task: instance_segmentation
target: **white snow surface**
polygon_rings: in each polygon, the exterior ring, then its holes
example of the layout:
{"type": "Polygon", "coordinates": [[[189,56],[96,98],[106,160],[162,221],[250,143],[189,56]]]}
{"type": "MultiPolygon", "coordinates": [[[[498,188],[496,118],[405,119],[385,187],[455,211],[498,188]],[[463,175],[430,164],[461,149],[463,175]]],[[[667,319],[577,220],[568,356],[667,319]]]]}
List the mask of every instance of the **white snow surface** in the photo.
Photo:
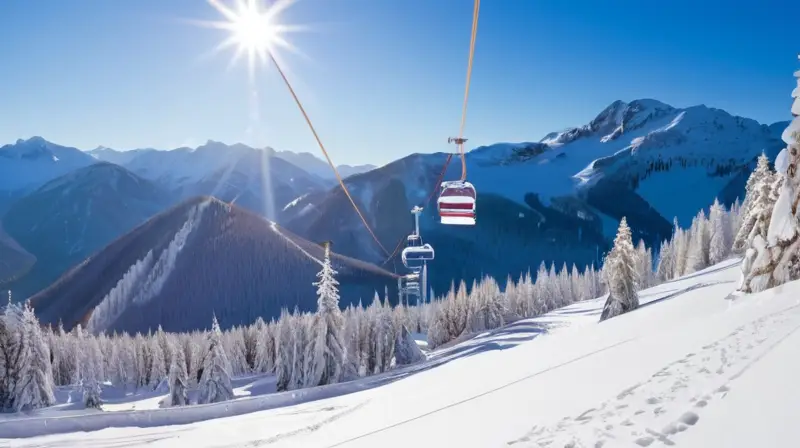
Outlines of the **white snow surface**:
{"type": "Polygon", "coordinates": [[[1,416],[0,446],[21,447],[67,446],[230,447],[254,446],[301,447],[567,447],[622,447],[655,446],[704,447],[795,446],[800,436],[800,427],[792,422],[800,397],[796,382],[800,369],[796,354],[800,346],[800,281],[754,295],[731,295],[739,274],[739,260],[729,260],[698,273],[641,292],[640,309],[598,324],[604,298],[582,302],[535,319],[523,320],[432,353],[423,364],[352,382],[208,405],[177,408],[60,415],[52,409],[25,416],[1,416]]]}
{"type": "Polygon", "coordinates": [[[774,164],[775,170],[778,173],[786,173],[789,163],[789,159],[788,148],[783,148],[776,157],[774,164]]]}
{"type": "Polygon", "coordinates": [[[794,136],[796,135],[800,135],[800,117],[795,117],[790,123],[784,131],[782,135],[782,140],[788,145],[795,145],[798,143],[794,136]]]}

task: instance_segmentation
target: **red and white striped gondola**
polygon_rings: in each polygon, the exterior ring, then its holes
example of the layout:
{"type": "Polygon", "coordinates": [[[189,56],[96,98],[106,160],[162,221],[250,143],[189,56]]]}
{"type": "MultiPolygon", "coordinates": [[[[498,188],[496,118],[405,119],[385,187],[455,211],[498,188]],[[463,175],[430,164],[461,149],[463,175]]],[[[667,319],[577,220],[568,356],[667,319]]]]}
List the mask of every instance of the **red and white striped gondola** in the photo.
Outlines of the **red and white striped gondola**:
{"type": "Polygon", "coordinates": [[[448,181],[441,183],[441,191],[437,203],[441,223],[447,225],[476,225],[476,191],[474,187],[471,183],[464,181],[448,181]]]}

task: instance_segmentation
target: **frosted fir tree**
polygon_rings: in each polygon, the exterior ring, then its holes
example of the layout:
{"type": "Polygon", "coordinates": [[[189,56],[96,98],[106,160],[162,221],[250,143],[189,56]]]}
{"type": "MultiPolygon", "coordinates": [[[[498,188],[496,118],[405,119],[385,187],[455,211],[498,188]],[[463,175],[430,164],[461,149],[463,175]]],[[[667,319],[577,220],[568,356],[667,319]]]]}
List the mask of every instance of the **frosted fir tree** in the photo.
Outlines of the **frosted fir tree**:
{"type": "Polygon", "coordinates": [[[716,198],[709,211],[709,229],[710,233],[709,254],[709,262],[712,266],[724,260],[728,257],[732,243],[732,239],[730,231],[731,227],[728,221],[729,217],[724,207],[716,198]]]}
{"type": "Polygon", "coordinates": [[[293,365],[293,338],[291,318],[287,309],[283,308],[276,327],[275,345],[276,349],[275,367],[276,381],[276,390],[279,392],[289,390],[291,381],[293,365]]]}
{"type": "Polygon", "coordinates": [[[800,212],[797,207],[800,202],[800,174],[797,169],[800,162],[800,70],[794,73],[797,78],[797,86],[792,93],[793,98],[792,113],[793,119],[782,135],[783,140],[788,145],[781,153],[776,164],[780,180],[774,184],[779,188],[773,189],[777,195],[768,230],[767,243],[770,248],[770,260],[764,260],[760,267],[756,261],[753,270],[761,268],[772,273],[771,283],[765,286],[770,287],[800,278],[800,212]]]}
{"type": "Polygon", "coordinates": [[[644,240],[640,239],[639,243],[636,250],[637,254],[637,276],[639,279],[639,287],[642,289],[646,288],[652,285],[653,281],[652,279],[653,275],[653,262],[652,253],[650,249],[646,247],[644,240]]]}
{"type": "Polygon", "coordinates": [[[628,226],[624,216],[620,223],[613,247],[606,258],[603,273],[610,292],[601,315],[600,322],[638,308],[639,304],[637,292],[638,282],[636,266],[637,260],[637,254],[632,242],[631,230],[628,226]]]}
{"type": "Polygon", "coordinates": [[[22,315],[21,333],[23,342],[20,357],[22,361],[19,371],[19,381],[16,385],[14,404],[17,411],[47,407],[56,403],[53,391],[54,387],[50,357],[50,351],[44,339],[38,320],[35,316],[33,310],[26,304],[22,315]]]}
{"type": "Polygon", "coordinates": [[[274,334],[277,326],[273,323],[267,324],[259,317],[256,323],[255,329],[257,339],[255,365],[256,371],[262,373],[271,373],[275,370],[276,343],[274,334]]]}
{"type": "Polygon", "coordinates": [[[687,262],[685,274],[691,274],[708,267],[709,263],[710,241],[710,234],[708,222],[704,210],[700,210],[698,214],[693,220],[690,232],[689,246],[687,254],[687,262]]]}
{"type": "Polygon", "coordinates": [[[763,152],[758,158],[757,165],[755,169],[749,177],[746,186],[746,195],[740,211],[740,224],[732,246],[733,253],[743,254],[747,249],[751,232],[757,221],[757,213],[763,212],[763,202],[758,199],[764,190],[760,186],[765,183],[771,185],[774,181],[774,174],[769,165],[769,160],[763,152]],[[760,203],[758,210],[754,210],[754,204],[760,203]]]}
{"type": "Polygon", "coordinates": [[[78,351],[80,358],[80,383],[83,394],[83,400],[86,408],[102,409],[103,402],[101,398],[102,370],[102,353],[96,338],[84,331],[79,324],[76,328],[76,333],[78,345],[78,351]]]}
{"type": "Polygon", "coordinates": [[[310,364],[306,355],[309,345],[311,318],[310,314],[305,313],[301,314],[296,306],[291,319],[293,340],[292,349],[292,368],[290,382],[290,390],[299,389],[304,387],[306,383],[306,373],[310,364]]]}
{"type": "Polygon", "coordinates": [[[317,311],[313,319],[311,343],[314,345],[310,351],[309,367],[306,379],[306,384],[313,386],[337,383],[340,380],[346,357],[346,346],[343,334],[344,326],[344,321],[339,305],[338,281],[334,278],[337,272],[332,267],[330,255],[330,244],[325,244],[324,260],[321,271],[317,275],[319,281],[314,283],[317,288],[317,311]]]}
{"type": "Polygon", "coordinates": [[[772,177],[771,175],[758,183],[755,189],[749,212],[744,225],[748,225],[750,232],[746,239],[746,249],[741,268],[742,276],[738,289],[743,292],[758,292],[773,286],[772,274],[775,268],[775,262],[773,250],[768,243],[768,234],[775,204],[772,195],[772,177]]]}
{"type": "Polygon", "coordinates": [[[384,372],[389,369],[393,355],[395,333],[391,310],[391,306],[387,298],[384,303],[377,311],[375,331],[374,334],[376,346],[375,351],[375,374],[384,372]]]}
{"type": "Polygon", "coordinates": [[[656,271],[656,276],[657,280],[663,282],[671,280],[673,276],[675,264],[675,258],[672,245],[670,241],[664,240],[661,244],[658,254],[658,261],[656,271]]]}
{"type": "Polygon", "coordinates": [[[168,376],[167,371],[168,365],[165,365],[165,355],[157,333],[155,337],[149,337],[150,363],[149,385],[153,390],[157,389],[168,376]]]}
{"type": "Polygon", "coordinates": [[[170,406],[184,406],[189,404],[187,393],[189,387],[189,383],[186,363],[184,351],[177,344],[173,343],[173,347],[170,351],[171,355],[171,364],[169,368],[169,402],[170,406]]]}
{"type": "Polygon", "coordinates": [[[211,330],[206,335],[206,354],[204,358],[203,371],[200,382],[198,386],[198,404],[214,403],[232,399],[234,395],[231,384],[231,367],[222,344],[222,334],[215,314],[213,317],[211,330]]]}

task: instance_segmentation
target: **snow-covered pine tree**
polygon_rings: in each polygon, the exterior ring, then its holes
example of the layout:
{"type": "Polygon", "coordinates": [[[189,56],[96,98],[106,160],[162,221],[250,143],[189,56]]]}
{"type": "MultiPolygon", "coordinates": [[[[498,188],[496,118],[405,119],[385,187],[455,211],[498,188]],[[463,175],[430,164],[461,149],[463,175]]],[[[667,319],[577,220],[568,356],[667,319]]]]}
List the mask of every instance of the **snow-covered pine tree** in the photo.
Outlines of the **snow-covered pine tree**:
{"type": "Polygon", "coordinates": [[[709,265],[710,235],[708,221],[704,210],[700,210],[697,216],[694,218],[690,232],[691,234],[687,256],[688,257],[686,269],[684,274],[691,274],[705,268],[709,265]]]}
{"type": "Polygon", "coordinates": [[[382,373],[388,370],[391,365],[391,360],[394,354],[394,343],[395,335],[394,326],[392,318],[391,306],[387,298],[382,305],[377,311],[377,317],[374,336],[376,344],[375,355],[375,369],[373,373],[382,373]]]}
{"type": "Polygon", "coordinates": [[[756,223],[757,219],[754,213],[754,203],[758,201],[758,197],[763,190],[759,187],[763,183],[772,184],[774,175],[769,165],[769,160],[763,152],[758,158],[756,167],[747,180],[745,198],[740,211],[740,224],[732,246],[733,253],[742,254],[747,250],[751,232],[756,223]]]}
{"type": "Polygon", "coordinates": [[[198,403],[200,404],[220,402],[232,399],[234,395],[231,384],[231,367],[222,344],[222,336],[218,322],[214,314],[212,321],[212,326],[210,331],[206,335],[206,354],[204,358],[203,371],[199,386],[198,403]]]}
{"type": "Polygon", "coordinates": [[[730,231],[731,227],[728,221],[729,217],[723,205],[715,198],[709,213],[709,229],[710,233],[709,254],[709,262],[712,266],[724,260],[728,257],[732,244],[730,231]]]}
{"type": "Polygon", "coordinates": [[[287,309],[283,308],[277,324],[275,340],[276,354],[275,366],[276,382],[276,390],[279,392],[289,390],[291,380],[293,364],[293,339],[291,319],[287,309]]]}
{"type": "Polygon", "coordinates": [[[674,274],[675,258],[672,245],[670,241],[664,240],[661,244],[658,255],[658,262],[656,272],[656,277],[659,282],[664,282],[672,279],[674,274]]]}
{"type": "Polygon", "coordinates": [[[80,381],[78,382],[83,392],[83,400],[86,408],[102,409],[101,386],[103,378],[102,369],[102,353],[95,338],[78,324],[75,330],[75,334],[77,338],[78,349],[78,353],[80,357],[80,381]]]}
{"type": "Polygon", "coordinates": [[[164,353],[158,333],[156,333],[155,337],[152,336],[148,338],[148,343],[150,350],[150,365],[149,386],[155,390],[163,381],[167,376],[167,366],[164,364],[166,357],[164,353]]]}
{"type": "Polygon", "coordinates": [[[292,390],[304,387],[307,368],[306,347],[307,349],[310,333],[310,315],[306,313],[300,313],[299,309],[295,306],[291,321],[292,343],[292,367],[289,387],[292,390]]]}
{"type": "Polygon", "coordinates": [[[27,350],[24,343],[22,328],[22,311],[18,305],[11,302],[11,295],[9,291],[8,301],[0,318],[0,410],[10,410],[16,408],[14,401],[20,378],[19,374],[24,364],[21,354],[27,350]]]}
{"type": "Polygon", "coordinates": [[[771,173],[759,181],[754,190],[754,194],[750,204],[750,209],[742,228],[748,227],[750,231],[745,241],[746,247],[745,255],[742,264],[742,277],[738,289],[743,292],[757,292],[772,287],[772,273],[775,268],[773,255],[767,239],[774,206],[772,193],[773,176],[771,173]]]}
{"type": "Polygon", "coordinates": [[[340,379],[346,356],[346,344],[343,336],[344,322],[339,306],[338,282],[335,277],[336,273],[331,264],[329,244],[326,244],[322,268],[317,275],[320,281],[313,283],[317,288],[317,311],[315,315],[312,330],[311,344],[313,344],[310,354],[310,367],[306,376],[306,384],[312,386],[337,383],[340,379]]]}
{"type": "Polygon", "coordinates": [[[162,329],[161,325],[159,325],[156,334],[160,348],[160,352],[163,357],[163,364],[166,370],[165,375],[169,373],[169,369],[172,364],[172,358],[173,354],[172,350],[174,345],[170,343],[168,335],[162,329]]]}
{"type": "Polygon", "coordinates": [[[798,207],[800,200],[800,174],[797,169],[800,165],[800,70],[794,73],[797,78],[797,88],[791,93],[794,98],[791,111],[794,118],[783,132],[782,137],[787,146],[780,154],[776,163],[777,174],[780,179],[774,185],[779,188],[772,190],[778,193],[769,226],[767,239],[767,243],[772,251],[770,263],[764,266],[765,271],[772,269],[772,276],[771,283],[765,287],[771,287],[800,278],[800,211],[798,207]]]}
{"type": "Polygon", "coordinates": [[[637,291],[637,285],[638,281],[636,268],[637,256],[632,241],[631,231],[624,216],[620,223],[613,247],[606,258],[603,273],[610,292],[601,315],[600,321],[631,311],[639,306],[637,291]]]}
{"type": "Polygon", "coordinates": [[[189,383],[186,363],[184,351],[181,347],[177,346],[177,340],[173,339],[173,346],[170,351],[171,355],[171,364],[169,370],[169,402],[170,406],[184,406],[189,404],[187,393],[189,387],[189,383]]]}
{"type": "Polygon", "coordinates": [[[262,373],[272,373],[275,368],[275,338],[274,334],[276,326],[274,323],[266,324],[260,316],[256,321],[254,330],[256,339],[255,371],[262,373]]]}
{"type": "Polygon", "coordinates": [[[21,326],[22,344],[22,350],[20,354],[21,364],[19,368],[19,381],[16,385],[14,404],[17,411],[34,409],[51,406],[56,402],[53,391],[54,386],[51,366],[50,351],[45,342],[38,320],[35,316],[33,311],[26,302],[23,313],[21,326]]]}
{"type": "Polygon", "coordinates": [[[652,253],[649,248],[646,247],[644,240],[640,239],[636,250],[637,256],[637,262],[636,266],[637,272],[637,276],[639,279],[639,288],[644,289],[652,286],[652,282],[653,270],[652,266],[653,262],[652,257],[652,253]]]}

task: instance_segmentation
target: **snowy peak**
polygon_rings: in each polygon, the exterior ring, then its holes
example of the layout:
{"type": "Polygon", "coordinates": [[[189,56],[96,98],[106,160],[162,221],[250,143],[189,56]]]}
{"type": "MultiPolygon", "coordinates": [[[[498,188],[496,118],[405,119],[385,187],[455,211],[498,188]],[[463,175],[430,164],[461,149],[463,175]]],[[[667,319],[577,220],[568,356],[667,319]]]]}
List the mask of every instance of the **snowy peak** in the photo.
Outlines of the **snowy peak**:
{"type": "Polygon", "coordinates": [[[90,165],[96,161],[93,157],[76,148],[61,146],[50,142],[41,137],[36,136],[26,140],[20,139],[14,144],[8,144],[0,147],[0,191],[29,190],[37,187],[50,180],[76,169],[90,165]]]}
{"type": "Polygon", "coordinates": [[[551,133],[543,139],[541,143],[554,144],[566,144],[586,137],[599,136],[602,142],[612,141],[626,132],[640,128],[649,123],[675,112],[675,108],[657,100],[651,99],[639,99],[627,103],[620,100],[615,101],[598,114],[590,123],[581,127],[568,129],[559,133],[551,133]]]}
{"type": "Polygon", "coordinates": [[[47,183],[38,189],[36,193],[41,193],[62,188],[65,196],[73,191],[79,194],[91,194],[100,192],[100,189],[109,189],[113,191],[126,190],[134,191],[143,190],[151,191],[156,189],[155,185],[120,166],[109,162],[98,162],[92,165],[76,170],[47,183]]]}
{"type": "Polygon", "coordinates": [[[63,148],[49,142],[43,138],[38,136],[34,136],[26,140],[22,139],[18,139],[14,145],[5,145],[0,148],[0,156],[12,159],[22,159],[33,160],[41,158],[48,158],[54,161],[58,161],[54,148],[63,148]]]}

